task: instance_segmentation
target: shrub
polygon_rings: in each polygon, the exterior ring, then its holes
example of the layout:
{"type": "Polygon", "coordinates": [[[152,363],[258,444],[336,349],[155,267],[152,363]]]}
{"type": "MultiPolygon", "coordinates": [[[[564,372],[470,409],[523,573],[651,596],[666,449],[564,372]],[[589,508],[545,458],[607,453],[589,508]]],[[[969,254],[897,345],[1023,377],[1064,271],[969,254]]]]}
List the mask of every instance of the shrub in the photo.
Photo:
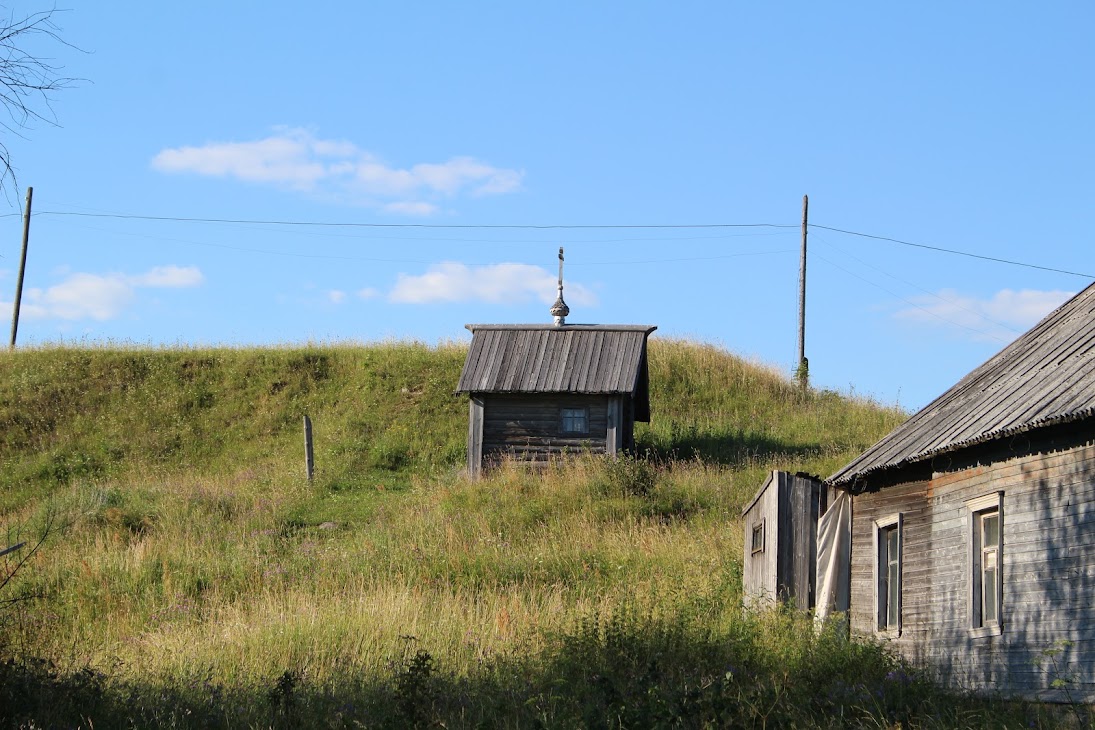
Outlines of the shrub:
{"type": "Polygon", "coordinates": [[[627,455],[616,458],[605,457],[593,477],[593,488],[604,497],[633,497],[648,498],[653,494],[658,481],[657,469],[645,459],[627,455]]]}

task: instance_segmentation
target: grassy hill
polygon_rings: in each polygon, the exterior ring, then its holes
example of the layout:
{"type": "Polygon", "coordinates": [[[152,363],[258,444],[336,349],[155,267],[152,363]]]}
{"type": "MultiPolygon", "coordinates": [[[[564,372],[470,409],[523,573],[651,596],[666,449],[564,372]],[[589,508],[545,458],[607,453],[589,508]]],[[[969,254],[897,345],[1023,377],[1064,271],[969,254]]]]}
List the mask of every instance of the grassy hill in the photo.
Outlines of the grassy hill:
{"type": "Polygon", "coordinates": [[[900,411],[830,392],[797,393],[787,377],[707,345],[654,339],[649,353],[653,422],[636,433],[642,457],[610,461],[584,455],[536,473],[511,464],[476,483],[462,476],[467,400],[453,394],[465,350],[408,343],[274,349],[39,349],[0,356],[0,519],[11,543],[49,531],[46,541],[0,597],[18,600],[0,609],[0,723],[49,725],[230,727],[315,725],[337,727],[471,726],[866,725],[953,726],[971,706],[941,694],[876,644],[848,642],[838,630],[817,633],[792,612],[749,617],[740,611],[742,535],[739,512],[772,467],[827,475],[900,422],[900,411]],[[303,478],[302,418],[314,422],[317,472],[313,484],[303,478]]]}

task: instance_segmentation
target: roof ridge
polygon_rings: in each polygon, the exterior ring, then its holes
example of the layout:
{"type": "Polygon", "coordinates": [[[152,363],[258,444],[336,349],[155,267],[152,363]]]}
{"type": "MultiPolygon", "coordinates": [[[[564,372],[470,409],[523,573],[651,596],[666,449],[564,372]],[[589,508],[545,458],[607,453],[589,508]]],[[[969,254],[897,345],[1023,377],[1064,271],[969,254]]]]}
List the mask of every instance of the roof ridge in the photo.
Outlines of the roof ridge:
{"type": "Polygon", "coordinates": [[[1089,372],[1095,349],[1095,284],[1090,285],[1058,307],[955,384],[826,480],[830,484],[845,485],[879,470],[904,466],[946,452],[1016,433],[1052,424],[1081,420],[1095,413],[1095,371],[1089,372]]]}

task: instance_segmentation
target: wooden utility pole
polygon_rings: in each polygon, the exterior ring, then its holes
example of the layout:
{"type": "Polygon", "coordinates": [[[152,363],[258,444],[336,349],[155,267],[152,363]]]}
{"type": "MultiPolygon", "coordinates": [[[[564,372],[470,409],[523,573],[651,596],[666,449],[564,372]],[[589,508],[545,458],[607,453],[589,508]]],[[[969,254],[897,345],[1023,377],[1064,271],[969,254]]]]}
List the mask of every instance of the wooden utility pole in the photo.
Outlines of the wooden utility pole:
{"type": "Polygon", "coordinates": [[[803,195],[800,267],[799,296],[798,339],[798,363],[796,369],[796,378],[800,387],[805,390],[808,384],[808,361],[805,355],[805,318],[806,284],[807,244],[808,220],[808,195],[803,195]]]}
{"type": "Polygon", "coordinates": [[[16,345],[18,323],[20,311],[22,290],[23,286],[29,238],[29,233],[33,188],[29,186],[27,190],[20,264],[13,309],[13,316],[10,340],[10,348],[14,349],[16,345]]]}

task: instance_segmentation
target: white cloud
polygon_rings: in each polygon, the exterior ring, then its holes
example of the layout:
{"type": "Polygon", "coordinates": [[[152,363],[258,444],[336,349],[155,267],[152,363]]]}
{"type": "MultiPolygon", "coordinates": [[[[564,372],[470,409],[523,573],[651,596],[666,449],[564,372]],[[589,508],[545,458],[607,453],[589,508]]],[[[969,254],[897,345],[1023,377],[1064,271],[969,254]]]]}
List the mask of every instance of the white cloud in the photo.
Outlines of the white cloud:
{"type": "Polygon", "coordinates": [[[297,189],[310,189],[330,171],[324,159],[331,151],[340,151],[338,145],[330,143],[316,144],[306,132],[288,130],[280,136],[274,136],[254,142],[230,143],[213,143],[200,147],[165,148],[152,159],[153,168],[163,172],[191,172],[206,176],[235,177],[247,181],[281,183],[297,189]]]}
{"type": "Polygon", "coordinates": [[[346,297],[346,292],[339,290],[330,290],[327,295],[329,301],[335,304],[338,304],[344,301],[346,297]]]}
{"type": "MultiPolygon", "coordinates": [[[[550,305],[557,295],[557,277],[543,268],[527,264],[509,263],[472,267],[456,262],[447,262],[431,266],[425,275],[400,274],[389,298],[392,302],[413,303],[480,301],[495,303],[523,302],[538,300],[550,305]]],[[[592,306],[596,304],[596,298],[591,291],[579,284],[566,282],[564,296],[572,304],[592,306]]]]}
{"type": "Polygon", "coordinates": [[[204,282],[204,278],[200,270],[196,267],[182,267],[170,265],[154,268],[143,274],[126,278],[133,286],[156,288],[183,288],[197,286],[204,282]]]}
{"type": "Polygon", "coordinates": [[[163,149],[151,160],[152,168],[167,173],[191,173],[208,176],[233,178],[249,182],[270,184],[291,189],[329,196],[342,201],[377,207],[399,214],[429,215],[437,212],[437,205],[430,200],[466,194],[475,196],[509,193],[520,189],[523,171],[495,167],[472,157],[458,156],[441,163],[420,163],[407,168],[392,167],[349,141],[317,139],[308,129],[281,128],[265,139],[248,142],[222,142],[163,149]]]}
{"type": "Polygon", "coordinates": [[[114,273],[104,275],[80,272],[68,274],[61,282],[47,288],[32,288],[27,290],[21,306],[21,316],[31,319],[94,320],[102,321],[115,318],[135,301],[137,288],[169,288],[192,287],[201,284],[205,278],[197,267],[164,266],[151,269],[141,274],[129,275],[114,273]]]}
{"type": "Polygon", "coordinates": [[[100,275],[84,273],[70,274],[63,282],[46,289],[32,288],[27,293],[27,307],[24,311],[30,318],[77,320],[85,319],[106,320],[116,317],[135,297],[134,287],[120,275],[100,275]]]}
{"type": "Polygon", "coordinates": [[[470,187],[474,193],[479,194],[512,192],[520,187],[521,174],[512,170],[499,170],[469,157],[456,157],[443,164],[418,164],[411,171],[414,178],[432,189],[451,195],[466,187],[470,187]]]}
{"type": "Polygon", "coordinates": [[[1003,289],[986,299],[964,294],[952,289],[944,289],[933,295],[918,296],[909,301],[914,305],[897,311],[894,316],[900,320],[913,323],[947,328],[978,340],[1010,340],[1031,327],[1047,314],[1072,296],[1074,292],[1058,290],[1018,290],[1003,289]]]}
{"type": "Polygon", "coordinates": [[[362,289],[357,292],[357,296],[362,299],[368,300],[369,299],[373,299],[380,296],[380,292],[376,289],[371,287],[367,287],[362,289]]]}
{"type": "Polygon", "coordinates": [[[438,209],[436,205],[424,202],[403,201],[384,205],[383,209],[389,212],[400,214],[425,217],[436,213],[438,209]]]}

